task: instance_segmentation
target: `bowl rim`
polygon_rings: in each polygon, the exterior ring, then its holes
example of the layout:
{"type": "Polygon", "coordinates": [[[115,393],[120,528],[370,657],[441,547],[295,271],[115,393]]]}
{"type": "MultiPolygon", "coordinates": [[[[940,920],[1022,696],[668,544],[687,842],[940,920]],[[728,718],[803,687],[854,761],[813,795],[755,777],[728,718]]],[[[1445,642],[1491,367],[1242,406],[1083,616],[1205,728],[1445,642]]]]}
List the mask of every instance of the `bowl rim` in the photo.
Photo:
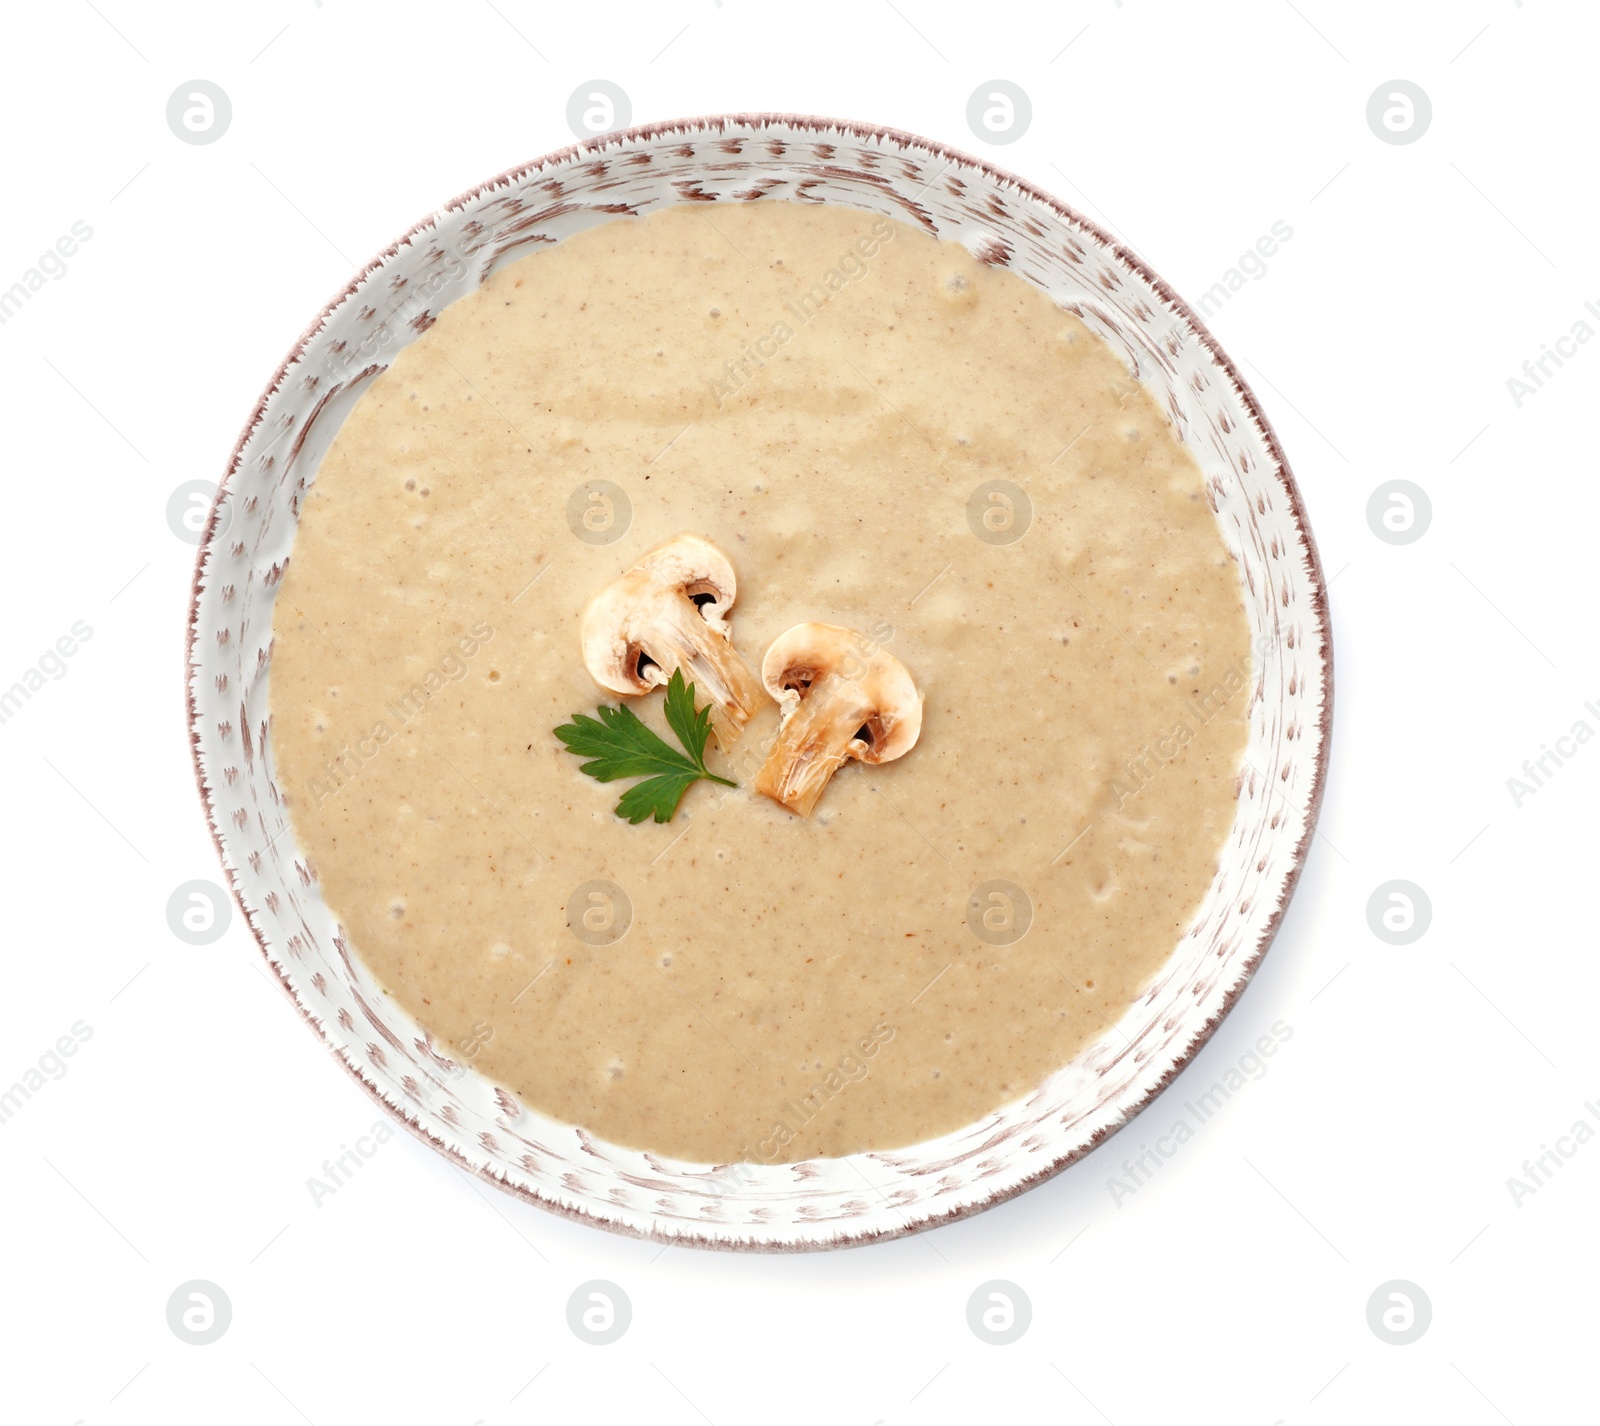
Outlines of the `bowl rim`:
{"type": "Polygon", "coordinates": [[[1327,784],[1333,717],[1333,640],[1327,579],[1301,493],[1275,429],[1240,371],[1190,305],[1138,255],[1095,222],[1051,194],[997,164],[945,144],[891,126],[780,111],[737,111],[638,124],[557,149],[483,180],[437,207],[368,260],[305,327],[265,386],[232,449],[199,542],[188,605],[184,657],[185,702],[192,764],[201,806],[230,892],[278,985],[327,1051],[385,1112],[430,1149],[498,1189],[545,1211],[621,1235],[673,1245],[734,1252],[805,1253],[859,1247],[905,1237],[977,1215],[1052,1179],[1125,1128],[1158,1098],[1195,1059],[1241,998],[1278,934],[1309,854],[1327,784]],[[206,560],[230,485],[242,464],[244,449],[292,367],[338,307],[405,244],[434,227],[437,214],[465,207],[495,189],[616,145],[733,129],[757,132],[774,125],[819,136],[843,135],[862,140],[883,140],[973,169],[1045,207],[1070,226],[1086,232],[1121,263],[1136,272],[1191,330],[1259,430],[1307,560],[1309,618],[1320,633],[1322,676],[1315,726],[1318,742],[1302,837],[1291,858],[1275,908],[1251,951],[1239,961],[1237,978],[1207,1021],[1147,1092],[1125,1107],[1120,1121],[1059,1154],[1042,1168],[981,1198],[951,1206],[914,1223],[843,1230],[831,1239],[755,1240],[634,1224],[602,1216],[584,1205],[551,1199],[470,1160],[387,1099],[381,1089],[340,1053],[272,957],[266,936],[242,894],[207,787],[194,678],[206,560]]]}

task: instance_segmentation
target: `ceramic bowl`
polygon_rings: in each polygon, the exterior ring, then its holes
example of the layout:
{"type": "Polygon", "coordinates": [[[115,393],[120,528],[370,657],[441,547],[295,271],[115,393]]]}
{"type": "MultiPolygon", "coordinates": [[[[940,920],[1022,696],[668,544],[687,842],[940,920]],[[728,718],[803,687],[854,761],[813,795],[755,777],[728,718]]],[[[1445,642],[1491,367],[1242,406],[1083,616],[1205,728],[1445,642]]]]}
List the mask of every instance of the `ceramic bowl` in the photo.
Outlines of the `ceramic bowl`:
{"type": "Polygon", "coordinates": [[[1064,204],[985,163],[895,130],[791,115],[735,115],[645,126],[572,147],[490,180],[444,206],[371,261],[318,315],[272,378],[232,456],[200,548],[188,634],[188,710],[203,804],[234,893],[274,973],[333,1055],[394,1118],[462,1167],[535,1204],[613,1230],[708,1246],[762,1250],[820,1248],[892,1237],[979,1212],[1061,1171],[1146,1107],[1218,1026],[1266,952],[1302,865],[1324,785],[1331,709],[1331,655],[1324,580],[1299,493],[1256,397],[1192,311],[1136,257],[1064,204]],[[727,204],[780,199],[833,203],[911,223],[1031,282],[1103,336],[1159,401],[1200,466],[1222,537],[1238,562],[1255,648],[1248,747],[1233,824],[1213,884],[1167,964],[1117,1024],[1029,1095],[953,1134],[906,1149],[779,1165],[686,1163],[618,1147],[536,1112],[449,1055],[380,991],[347,941],[298,845],[275,776],[268,717],[274,597],[293,546],[302,500],[339,425],[374,377],[449,304],[501,264],[598,224],[684,202],[727,204]]]}

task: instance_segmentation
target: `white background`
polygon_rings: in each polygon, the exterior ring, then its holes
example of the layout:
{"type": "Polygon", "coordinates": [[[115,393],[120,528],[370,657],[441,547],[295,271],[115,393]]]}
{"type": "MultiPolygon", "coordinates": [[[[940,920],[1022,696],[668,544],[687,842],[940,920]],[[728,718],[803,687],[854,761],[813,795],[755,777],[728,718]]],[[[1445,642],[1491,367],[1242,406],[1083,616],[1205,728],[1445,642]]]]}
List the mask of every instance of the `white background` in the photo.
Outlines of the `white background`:
{"type": "Polygon", "coordinates": [[[1590,1417],[1597,1140],[1518,1205],[1506,1181],[1600,1099],[1592,898],[1597,742],[1516,808],[1505,780],[1600,700],[1593,631],[1597,342],[1517,408],[1506,381],[1597,303],[1593,8],[1504,0],[1425,6],[1079,0],[1033,11],[900,1],[806,8],[737,0],[543,7],[521,0],[430,5],[271,0],[232,6],[73,1],[8,8],[0,112],[8,138],[0,291],[80,219],[94,236],[0,331],[6,438],[3,687],[80,619],[94,635],[0,731],[8,890],[0,1088],[81,1020],[93,1036],[0,1130],[6,1229],[0,1416],[19,1423],[506,1423],[557,1420],[956,1422],[1038,1413],[1070,1423],[1532,1422],[1590,1417]],[[166,501],[181,481],[218,478],[257,393],[300,330],[364,260],[441,202],[498,171],[568,143],[567,98],[596,76],[623,86],[638,121],[747,108],[883,121],[994,159],[1109,225],[1192,301],[1279,219],[1294,236],[1210,321],[1283,436],[1332,582],[1338,710],[1322,826],[1278,941],[1232,1016],[1177,1084],[1126,1132],[1051,1183],[965,1223],[883,1246],[796,1258],[720,1255],[611,1237],[505,1198],[398,1133],[336,1194],[314,1204],[306,1181],[379,1117],[269,981],[240,918],[214,946],[189,947],[168,931],[166,900],[186,880],[221,878],[192,781],[182,705],[183,630],[194,549],[168,531],[166,501]],[[1294,1037],[1151,1181],[1118,1205],[1107,1179],[1280,1019],[1294,1037]],[[614,1346],[583,1344],[566,1326],[567,1297],[587,1279],[614,1281],[633,1302],[633,1325],[614,1346]],[[168,95],[198,76],[232,97],[233,125],[214,145],[180,144],[164,121],[168,95]],[[180,1342],[165,1320],[172,1289],[196,1277],[221,1285],[234,1307],[230,1330],[209,1347],[180,1342]],[[1425,887],[1434,917],[1420,941],[1395,948],[1368,930],[1367,897],[1391,877],[1425,887]],[[1396,548],[1368,529],[1367,497],[1392,477],[1420,483],[1434,505],[1426,536],[1396,548]],[[1369,94],[1399,76],[1432,97],[1432,127],[1409,146],[1380,143],[1364,118],[1369,94]],[[1021,141],[999,148],[967,128],[967,97],[995,77],[1022,85],[1035,114],[1021,141]],[[985,1345],[966,1325],[969,1294],[998,1277],[1029,1294],[1033,1324],[1014,1346],[985,1345]],[[1399,1277],[1427,1292],[1433,1324],[1413,1346],[1380,1342],[1365,1319],[1372,1290],[1399,1277]]]}

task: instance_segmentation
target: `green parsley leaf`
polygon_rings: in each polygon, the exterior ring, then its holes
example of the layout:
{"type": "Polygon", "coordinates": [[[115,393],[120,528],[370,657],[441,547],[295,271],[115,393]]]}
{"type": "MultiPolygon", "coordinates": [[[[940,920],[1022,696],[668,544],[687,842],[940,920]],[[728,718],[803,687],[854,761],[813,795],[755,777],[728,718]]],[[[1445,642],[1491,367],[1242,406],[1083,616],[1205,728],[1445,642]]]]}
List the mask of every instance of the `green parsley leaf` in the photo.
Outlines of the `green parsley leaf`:
{"type": "Polygon", "coordinates": [[[684,682],[681,670],[675,670],[667,685],[664,710],[667,723],[699,768],[704,772],[704,754],[710,734],[710,706],[697,710],[694,698],[694,684],[684,682]]]}
{"type": "Polygon", "coordinates": [[[627,705],[597,707],[598,720],[580,713],[553,733],[575,755],[589,759],[579,770],[603,783],[634,776],[646,779],[625,791],[614,812],[635,825],[653,816],[657,824],[670,821],[688,787],[701,778],[731,787],[738,785],[708,771],[703,757],[710,732],[709,709],[695,709],[693,683],[685,683],[680,669],[674,671],[667,687],[665,705],[666,722],[688,752],[677,751],[643,723],[627,705]]]}

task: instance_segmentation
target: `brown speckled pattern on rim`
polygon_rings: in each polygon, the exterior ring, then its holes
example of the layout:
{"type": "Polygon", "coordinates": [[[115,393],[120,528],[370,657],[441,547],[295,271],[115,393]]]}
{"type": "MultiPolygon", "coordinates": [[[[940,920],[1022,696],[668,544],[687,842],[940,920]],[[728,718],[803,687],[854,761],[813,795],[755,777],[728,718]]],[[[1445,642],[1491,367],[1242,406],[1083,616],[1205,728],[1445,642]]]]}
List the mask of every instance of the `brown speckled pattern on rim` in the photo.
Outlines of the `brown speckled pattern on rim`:
{"type": "Polygon", "coordinates": [[[204,808],[234,893],[278,980],[345,1067],[405,1127],[463,1167],[530,1202],[614,1230],[705,1247],[788,1251],[863,1243],[954,1220],[1008,1199],[1073,1163],[1147,1105],[1189,1061],[1239,997],[1277,929],[1308,849],[1325,782],[1333,689],[1325,581],[1299,496],[1275,436],[1241,377],[1192,312],[1135,256],[1060,202],[985,163],[891,129],[792,115],[735,115],[651,125],[561,151],[462,194],[377,257],[318,316],[274,376],[237,444],[199,551],[187,643],[187,693],[192,742],[204,808]],[[340,379],[340,356],[374,332],[374,317],[459,252],[459,279],[438,285],[405,328],[412,335],[501,261],[599,222],[683,201],[738,202],[764,197],[841,203],[914,223],[1038,285],[1107,339],[1163,405],[1199,462],[1225,540],[1241,566],[1252,633],[1265,650],[1251,688],[1250,739],[1236,817],[1210,892],[1168,964],[1116,1027],[1027,1097],[959,1132],[909,1149],[777,1166],[694,1166],[620,1148],[538,1114],[444,1054],[379,990],[343,937],[296,845],[273,771],[267,712],[273,598],[292,546],[301,498],[341,419],[394,349],[340,379]]]}

